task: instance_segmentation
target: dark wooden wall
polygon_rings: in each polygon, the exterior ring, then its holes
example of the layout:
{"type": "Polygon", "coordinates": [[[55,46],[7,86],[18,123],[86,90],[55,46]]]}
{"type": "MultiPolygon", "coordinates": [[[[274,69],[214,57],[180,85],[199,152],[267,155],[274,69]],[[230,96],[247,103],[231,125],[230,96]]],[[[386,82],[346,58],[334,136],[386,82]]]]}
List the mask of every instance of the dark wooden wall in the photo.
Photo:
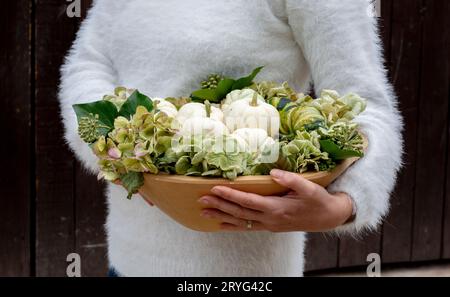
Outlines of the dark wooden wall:
{"type": "MultiPolygon", "coordinates": [[[[1,164],[0,195],[0,276],[65,276],[66,256],[74,251],[81,255],[83,276],[103,276],[106,271],[106,247],[103,227],[106,209],[103,188],[94,177],[86,175],[63,141],[56,94],[59,77],[59,68],[82,19],[67,17],[65,13],[67,2],[63,0],[18,0],[3,2],[4,8],[0,12],[0,38],[2,42],[0,53],[0,96],[2,104],[0,123],[3,132],[0,153],[1,164]]],[[[380,254],[384,263],[399,263],[450,259],[450,172],[449,155],[450,41],[450,0],[382,0],[382,36],[385,47],[386,65],[400,99],[400,107],[405,119],[405,165],[393,196],[391,212],[380,232],[356,240],[351,238],[338,239],[320,234],[311,234],[307,250],[307,271],[366,265],[367,254],[375,252],[380,254]]],[[[91,1],[83,0],[83,16],[91,1]]]]}

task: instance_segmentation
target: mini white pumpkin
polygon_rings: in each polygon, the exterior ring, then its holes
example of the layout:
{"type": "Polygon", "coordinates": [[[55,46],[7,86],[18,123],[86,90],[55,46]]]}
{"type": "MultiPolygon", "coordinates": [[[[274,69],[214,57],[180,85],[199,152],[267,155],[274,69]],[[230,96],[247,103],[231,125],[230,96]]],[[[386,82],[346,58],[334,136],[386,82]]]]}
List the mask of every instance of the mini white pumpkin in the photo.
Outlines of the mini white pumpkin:
{"type": "MultiPolygon", "coordinates": [[[[201,104],[203,107],[207,117],[196,116],[198,117],[192,117],[187,119],[183,122],[179,131],[179,135],[186,138],[199,135],[206,137],[216,138],[225,135],[229,135],[229,130],[222,121],[219,121],[211,117],[213,108],[208,100],[205,104],[201,104]]],[[[195,105],[192,106],[195,107],[195,105]]]]}
{"type": "Polygon", "coordinates": [[[278,144],[274,139],[269,136],[265,130],[257,128],[242,128],[234,131],[232,135],[240,139],[245,142],[246,151],[250,153],[255,153],[256,155],[255,161],[259,163],[270,163],[278,161],[278,154],[279,148],[278,144]]]}
{"type": "Polygon", "coordinates": [[[152,100],[154,104],[154,107],[161,112],[163,112],[168,116],[172,118],[174,118],[177,116],[178,112],[177,108],[171,103],[162,98],[153,98],[152,100]]]}
{"type": "Polygon", "coordinates": [[[235,90],[229,93],[226,97],[222,104],[222,110],[226,113],[229,107],[235,102],[241,100],[246,100],[244,99],[251,100],[257,93],[258,101],[263,102],[265,102],[264,98],[255,91],[251,89],[244,89],[242,90],[235,90]]]}
{"type": "Polygon", "coordinates": [[[262,129],[256,128],[242,128],[235,131],[234,131],[232,135],[236,136],[244,141],[246,145],[248,153],[249,152],[255,152],[259,151],[262,146],[268,141],[268,138],[273,139],[269,137],[266,131],[262,129]]]}
{"type": "Polygon", "coordinates": [[[240,100],[236,101],[230,105],[226,112],[225,121],[226,125],[231,132],[241,128],[259,128],[265,130],[272,138],[277,138],[279,134],[280,118],[278,110],[271,105],[258,100],[258,95],[255,91],[253,98],[240,100]]]}
{"type": "Polygon", "coordinates": [[[214,120],[210,118],[200,118],[192,118],[185,121],[181,128],[179,132],[182,136],[190,136],[201,135],[204,137],[217,137],[229,134],[228,128],[221,122],[214,120]]]}
{"type": "Polygon", "coordinates": [[[210,113],[208,116],[207,107],[205,104],[199,103],[188,103],[181,107],[177,115],[176,119],[181,126],[183,126],[185,121],[189,119],[198,118],[210,118],[210,119],[222,122],[224,118],[223,113],[219,108],[210,105],[210,113]]]}

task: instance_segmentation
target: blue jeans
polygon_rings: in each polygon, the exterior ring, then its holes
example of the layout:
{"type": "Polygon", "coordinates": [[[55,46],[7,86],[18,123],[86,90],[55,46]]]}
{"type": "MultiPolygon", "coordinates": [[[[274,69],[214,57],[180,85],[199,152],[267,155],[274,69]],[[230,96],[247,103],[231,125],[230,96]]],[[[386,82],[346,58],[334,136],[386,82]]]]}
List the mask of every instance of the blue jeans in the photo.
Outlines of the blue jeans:
{"type": "Polygon", "coordinates": [[[109,277],[121,277],[119,273],[112,267],[111,267],[108,272],[107,275],[109,277]]]}

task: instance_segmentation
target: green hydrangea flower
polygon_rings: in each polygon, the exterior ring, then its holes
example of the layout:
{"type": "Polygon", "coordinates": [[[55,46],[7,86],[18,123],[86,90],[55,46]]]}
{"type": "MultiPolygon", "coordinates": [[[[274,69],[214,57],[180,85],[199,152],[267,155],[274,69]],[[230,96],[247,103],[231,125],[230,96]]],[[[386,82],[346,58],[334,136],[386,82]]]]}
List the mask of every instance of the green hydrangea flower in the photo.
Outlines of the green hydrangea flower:
{"type": "Polygon", "coordinates": [[[155,113],[155,111],[149,112],[144,106],[138,106],[135,113],[130,120],[124,117],[117,117],[114,122],[114,129],[109,133],[107,138],[103,137],[98,138],[92,147],[94,152],[100,159],[99,165],[102,172],[100,177],[110,180],[114,180],[131,172],[145,172],[157,174],[159,170],[156,164],[159,157],[165,153],[170,146],[174,131],[171,126],[171,119],[164,113],[155,113]]]}
{"type": "Polygon", "coordinates": [[[266,101],[272,104],[276,107],[275,102],[276,102],[283,98],[286,98],[294,102],[303,96],[303,94],[297,94],[295,90],[289,86],[289,85],[286,81],[280,85],[279,83],[268,81],[264,81],[259,83],[256,83],[249,87],[257,92],[266,99],[266,101]]]}
{"type": "Polygon", "coordinates": [[[118,87],[114,90],[114,94],[110,95],[105,95],[102,99],[113,103],[117,108],[117,110],[121,110],[120,109],[126,101],[131,94],[136,90],[134,89],[128,89],[124,87],[118,87]]]}
{"type": "Polygon", "coordinates": [[[319,110],[326,119],[329,126],[339,121],[350,121],[352,120],[366,109],[366,100],[355,94],[351,93],[346,95],[342,97],[335,91],[329,90],[324,90],[321,94],[320,98],[306,102],[305,103],[319,110]]]}
{"type": "Polygon", "coordinates": [[[225,134],[223,137],[215,138],[211,138],[199,139],[201,138],[190,139],[186,142],[180,141],[180,146],[167,150],[165,154],[161,159],[164,166],[171,162],[176,161],[175,167],[170,168],[170,165],[167,171],[190,176],[199,176],[222,177],[230,179],[234,179],[238,176],[244,174],[250,154],[239,150],[239,145],[236,139],[225,134]]]}
{"type": "Polygon", "coordinates": [[[358,151],[362,152],[364,144],[364,140],[361,134],[359,133],[357,124],[353,122],[342,121],[332,125],[329,129],[322,129],[318,130],[318,131],[324,139],[330,139],[343,150],[349,150],[358,151]]]}
{"type": "Polygon", "coordinates": [[[278,168],[288,171],[300,173],[303,173],[307,171],[319,171],[332,169],[336,164],[331,160],[326,152],[322,152],[320,148],[320,135],[315,131],[310,132],[306,131],[298,132],[294,140],[282,143],[280,151],[280,157],[277,164],[278,168]]]}

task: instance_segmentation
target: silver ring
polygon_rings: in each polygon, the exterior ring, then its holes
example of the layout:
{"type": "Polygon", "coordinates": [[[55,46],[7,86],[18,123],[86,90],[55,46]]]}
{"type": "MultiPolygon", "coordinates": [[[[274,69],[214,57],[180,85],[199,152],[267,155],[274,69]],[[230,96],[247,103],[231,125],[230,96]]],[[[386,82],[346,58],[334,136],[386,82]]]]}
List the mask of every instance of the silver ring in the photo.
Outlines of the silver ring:
{"type": "Polygon", "coordinates": [[[247,222],[247,229],[252,229],[253,227],[253,221],[249,220],[247,222]]]}

